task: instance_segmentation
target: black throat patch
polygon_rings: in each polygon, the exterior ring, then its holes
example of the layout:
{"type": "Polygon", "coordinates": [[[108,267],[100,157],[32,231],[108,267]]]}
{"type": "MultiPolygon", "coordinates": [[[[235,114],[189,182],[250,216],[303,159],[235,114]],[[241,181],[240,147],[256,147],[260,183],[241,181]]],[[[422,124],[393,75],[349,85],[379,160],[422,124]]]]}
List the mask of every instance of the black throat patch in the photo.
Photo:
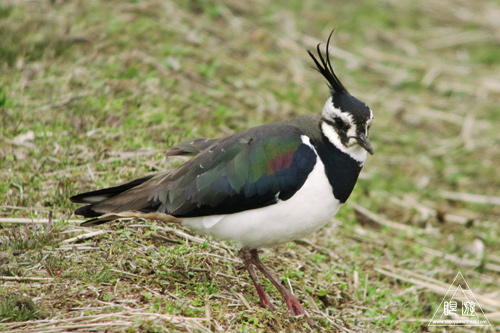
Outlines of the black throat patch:
{"type": "Polygon", "coordinates": [[[355,185],[362,167],[359,163],[347,154],[343,152],[333,145],[323,133],[320,128],[322,135],[320,140],[311,140],[311,142],[315,148],[321,160],[325,166],[325,172],[330,184],[333,189],[333,193],[336,199],[343,203],[348,199],[355,185]]]}

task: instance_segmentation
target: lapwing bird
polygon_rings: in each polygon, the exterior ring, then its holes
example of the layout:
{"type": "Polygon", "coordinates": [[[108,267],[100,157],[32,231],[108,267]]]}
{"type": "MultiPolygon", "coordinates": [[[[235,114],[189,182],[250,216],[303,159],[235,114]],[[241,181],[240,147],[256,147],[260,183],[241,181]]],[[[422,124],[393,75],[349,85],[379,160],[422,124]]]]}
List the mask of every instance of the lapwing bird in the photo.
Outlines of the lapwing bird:
{"type": "Polygon", "coordinates": [[[72,202],[86,205],[75,210],[75,214],[91,219],[81,224],[85,226],[92,226],[122,218],[138,217],[179,223],[202,234],[238,242],[242,245],[239,255],[254,284],[263,306],[275,310],[255,272],[254,266],[279,290],[292,315],[307,315],[297,298],[288,291],[259,258],[258,248],[271,247],[305,237],[327,224],[351,194],[368,153],[373,154],[373,150],[368,138],[368,132],[373,119],[373,112],[367,105],[350,94],[334,72],[329,57],[330,33],[324,58],[318,44],[317,57],[308,51],[318,70],[327,81],[330,89],[330,94],[320,114],[305,115],[289,120],[262,125],[219,139],[196,139],[182,142],[167,152],[167,156],[180,155],[192,155],[191,159],[172,170],[134,180],[129,183],[77,195],[70,198],[72,202]]]}

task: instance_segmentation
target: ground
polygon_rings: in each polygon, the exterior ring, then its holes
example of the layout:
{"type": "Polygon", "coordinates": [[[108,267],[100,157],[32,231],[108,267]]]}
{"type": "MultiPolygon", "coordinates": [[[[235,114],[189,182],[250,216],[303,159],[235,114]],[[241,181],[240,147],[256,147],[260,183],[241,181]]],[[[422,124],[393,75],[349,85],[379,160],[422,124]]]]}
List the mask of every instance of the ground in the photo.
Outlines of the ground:
{"type": "Polygon", "coordinates": [[[0,330],[37,332],[94,331],[121,332],[236,332],[303,331],[492,332],[500,330],[500,169],[499,102],[500,94],[500,5],[497,1],[403,0],[341,2],[313,1],[163,1],[159,0],[125,1],[5,0],[0,5],[0,330]],[[259,307],[259,299],[240,260],[237,244],[204,238],[180,227],[152,221],[122,221],[94,228],[82,228],[67,197],[84,191],[109,186],[179,165],[184,158],[164,158],[164,153],[177,141],[191,137],[221,137],[260,124],[320,111],[329,93],[323,78],[316,72],[306,51],[325,41],[334,27],[332,54],[335,69],[347,88],[374,110],[375,118],[370,135],[376,154],[368,158],[352,197],[327,227],[305,239],[260,252],[264,262],[302,302],[317,326],[309,327],[304,319],[291,317],[271,283],[264,284],[278,310],[276,314],[259,307]],[[482,327],[437,327],[428,325],[460,270],[492,326],[482,327]]]}

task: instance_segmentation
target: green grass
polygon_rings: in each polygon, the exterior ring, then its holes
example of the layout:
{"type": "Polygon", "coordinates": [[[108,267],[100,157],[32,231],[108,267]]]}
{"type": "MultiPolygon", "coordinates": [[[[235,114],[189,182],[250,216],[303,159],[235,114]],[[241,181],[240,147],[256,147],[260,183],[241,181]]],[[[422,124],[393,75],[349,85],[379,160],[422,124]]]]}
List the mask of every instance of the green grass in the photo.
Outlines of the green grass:
{"type": "Polygon", "coordinates": [[[38,307],[29,297],[24,296],[17,294],[9,294],[7,295],[0,295],[0,317],[4,321],[19,321],[19,322],[37,319],[41,319],[48,316],[48,314],[39,312],[38,307]]]}
{"type": "Polygon", "coordinates": [[[5,230],[5,232],[2,236],[0,247],[0,251],[4,251],[13,252],[41,248],[47,245],[56,243],[56,239],[59,235],[59,230],[54,230],[50,221],[46,226],[42,225],[29,224],[19,227],[13,227],[5,230]]]}
{"type": "MultiPolygon", "coordinates": [[[[286,286],[290,285],[317,323],[316,331],[440,331],[426,325],[444,296],[410,279],[423,276],[449,285],[460,269],[475,293],[498,299],[500,207],[447,200],[440,195],[441,190],[497,196],[500,185],[500,155],[497,129],[499,86],[498,27],[485,14],[500,10],[495,0],[478,4],[425,1],[382,2],[369,0],[331,4],[323,1],[225,2],[201,1],[91,1],[81,2],[13,2],[0,5],[0,197],[0,275],[11,278],[0,283],[0,329],[53,329],[44,322],[27,322],[48,317],[55,323],[71,322],[75,330],[92,330],[91,323],[102,323],[101,329],[115,332],[227,331],[231,332],[310,331],[303,319],[290,317],[272,283],[260,279],[279,311],[275,314],[258,306],[258,297],[238,256],[238,244],[186,237],[195,234],[172,224],[177,233],[156,222],[120,222],[93,229],[78,228],[68,197],[82,191],[108,186],[181,164],[183,159],[164,159],[164,153],[175,143],[188,137],[222,137],[256,125],[320,111],[329,92],[323,79],[314,71],[306,49],[313,50],[335,27],[333,65],[350,92],[374,109],[375,118],[370,135],[376,154],[369,158],[350,200],[383,218],[411,228],[411,232],[379,225],[346,204],[335,217],[336,221],[305,240],[262,251],[262,258],[286,286]],[[63,240],[98,230],[110,232],[64,244],[63,240]],[[485,246],[484,254],[477,254],[471,247],[479,237],[485,246]],[[28,309],[15,300],[19,292],[34,304],[28,309]],[[15,218],[36,222],[22,225],[3,222],[15,218]],[[52,214],[52,226],[36,223],[38,219],[46,219],[52,214]],[[467,264],[441,258],[445,254],[454,255],[467,264]],[[75,320],[88,314],[88,322],[75,320]],[[403,278],[380,273],[389,271],[403,278]]],[[[489,320],[498,331],[498,316],[489,320]]]]}

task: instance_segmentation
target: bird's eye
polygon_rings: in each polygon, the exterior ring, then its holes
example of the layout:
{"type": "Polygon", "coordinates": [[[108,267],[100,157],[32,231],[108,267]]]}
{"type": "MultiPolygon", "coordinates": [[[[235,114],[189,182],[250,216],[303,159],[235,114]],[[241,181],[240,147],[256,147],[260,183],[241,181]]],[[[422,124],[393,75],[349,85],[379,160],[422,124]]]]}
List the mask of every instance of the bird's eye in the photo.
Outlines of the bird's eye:
{"type": "Polygon", "coordinates": [[[343,121],[340,117],[336,117],[335,119],[334,117],[334,122],[336,127],[340,129],[345,129],[345,130],[349,129],[349,125],[343,121]]]}

